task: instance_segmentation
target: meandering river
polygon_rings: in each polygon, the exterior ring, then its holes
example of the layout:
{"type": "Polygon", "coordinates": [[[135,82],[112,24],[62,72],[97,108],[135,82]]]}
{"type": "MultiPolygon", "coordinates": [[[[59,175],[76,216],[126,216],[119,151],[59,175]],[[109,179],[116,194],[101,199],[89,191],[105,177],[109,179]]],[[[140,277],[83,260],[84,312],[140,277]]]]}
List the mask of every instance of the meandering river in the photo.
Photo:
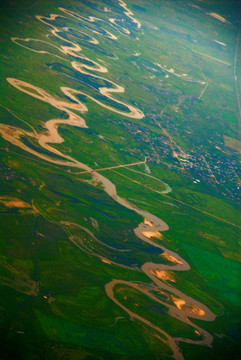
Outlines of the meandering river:
{"type": "MultiPolygon", "coordinates": [[[[168,225],[160,218],[138,207],[118,195],[115,184],[107,178],[80,161],[55,149],[51,144],[61,144],[64,140],[58,132],[58,127],[64,124],[82,128],[88,127],[83,117],[88,108],[76,95],[82,95],[109,111],[131,118],[140,119],[144,117],[143,112],[131,105],[115,98],[115,94],[124,93],[125,88],[97,74],[108,74],[107,67],[84,55],[80,46],[74,39],[65,35],[70,33],[71,28],[57,25],[63,23],[67,19],[83,25],[80,32],[86,41],[95,46],[102,40],[95,39],[96,35],[110,39],[114,42],[119,40],[115,32],[125,36],[140,29],[141,24],[123,1],[119,0],[119,6],[123,13],[123,19],[115,19],[111,17],[108,21],[91,16],[85,17],[72,11],[63,8],[59,8],[60,14],[51,14],[47,17],[37,15],[36,19],[49,28],[46,38],[51,35],[64,45],[54,45],[49,42],[31,38],[21,39],[16,37],[12,38],[13,42],[42,56],[47,53],[60,58],[69,63],[74,70],[99,81],[104,81],[108,86],[98,87],[98,95],[101,95],[101,99],[82,91],[67,87],[60,87],[66,101],[33,84],[14,78],[5,79],[14,87],[27,95],[44,102],[66,113],[68,117],[67,119],[50,119],[45,122],[45,132],[30,131],[4,124],[0,124],[0,133],[4,139],[18,147],[46,161],[66,167],[78,168],[91,172],[93,178],[103,186],[103,190],[115,201],[126,208],[142,216],[144,221],[133,231],[139,239],[163,250],[162,257],[166,264],[148,262],[144,263],[139,271],[143,271],[151,281],[147,288],[134,281],[126,281],[119,279],[114,279],[105,286],[107,296],[132,319],[148,326],[158,333],[158,337],[169,346],[173,353],[173,357],[178,360],[184,359],[178,345],[180,341],[200,345],[211,346],[212,336],[205,330],[193,323],[190,319],[200,319],[213,322],[215,315],[205,305],[185,294],[174,286],[175,282],[171,277],[171,273],[175,271],[186,271],[190,269],[189,264],[175,252],[169,250],[160,244],[161,240],[157,243],[152,241],[152,237],[159,237],[160,233],[169,229],[168,225]],[[166,307],[170,316],[179,320],[191,327],[199,336],[199,340],[193,340],[181,337],[171,337],[166,329],[162,329],[154,323],[127,308],[115,296],[115,287],[120,285],[130,287],[143,294],[156,303],[166,307]],[[49,152],[49,156],[27,146],[21,139],[26,136],[34,138],[40,146],[49,152]],[[153,294],[158,290],[168,294],[168,301],[161,300],[153,294]],[[115,31],[114,35],[106,28],[107,24],[115,31]],[[93,32],[92,36],[84,32],[85,29],[93,32]],[[130,25],[128,29],[123,24],[130,25]],[[50,155],[57,155],[59,159],[50,155]],[[43,50],[43,46],[48,47],[43,50]]],[[[89,230],[75,224],[98,241],[89,230]]],[[[67,226],[72,224],[61,221],[59,223],[67,226]]],[[[108,258],[103,261],[108,263],[108,258]]]]}

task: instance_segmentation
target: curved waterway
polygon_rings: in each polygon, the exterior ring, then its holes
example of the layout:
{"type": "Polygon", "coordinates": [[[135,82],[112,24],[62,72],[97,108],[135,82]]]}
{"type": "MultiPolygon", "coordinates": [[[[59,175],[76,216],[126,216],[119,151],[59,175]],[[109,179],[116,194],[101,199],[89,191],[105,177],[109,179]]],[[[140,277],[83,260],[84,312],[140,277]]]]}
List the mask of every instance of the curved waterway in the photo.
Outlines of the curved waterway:
{"type": "MultiPolygon", "coordinates": [[[[35,18],[50,28],[46,38],[50,35],[58,39],[57,43],[61,42],[65,45],[56,46],[49,42],[31,38],[23,39],[12,37],[13,42],[43,56],[47,53],[61,58],[66,61],[78,72],[90,77],[96,81],[103,80],[110,86],[98,87],[98,95],[103,96],[101,101],[94,96],[82,91],[67,87],[60,87],[63,94],[67,99],[63,99],[51,94],[37,86],[15,78],[7,78],[9,84],[24,93],[67,113],[68,119],[51,119],[45,122],[45,131],[38,134],[35,130],[29,131],[4,124],[0,124],[0,132],[3,138],[22,149],[46,161],[63,166],[77,168],[89,171],[94,179],[103,186],[103,190],[115,201],[126,208],[142,216],[144,221],[134,230],[137,237],[142,241],[159,248],[163,251],[161,257],[164,263],[145,262],[139,270],[113,262],[100,256],[103,262],[125,267],[134,271],[141,271],[147,275],[151,282],[147,284],[133,281],[126,281],[119,279],[114,279],[105,286],[107,296],[133,320],[151,328],[156,332],[159,339],[171,348],[174,358],[178,360],[184,359],[178,345],[181,342],[210,346],[212,342],[212,336],[206,331],[192,322],[190,318],[211,321],[215,320],[215,315],[203,304],[174,287],[175,282],[171,274],[175,271],[186,271],[190,269],[189,264],[175,252],[169,250],[152,240],[153,236],[161,239],[161,232],[169,229],[168,225],[158,217],[136,206],[118,195],[115,184],[105,177],[85,164],[55,149],[51,144],[61,144],[64,140],[58,132],[58,127],[63,124],[83,128],[88,127],[84,119],[81,115],[88,111],[87,106],[80,101],[77,95],[83,95],[104,108],[124,116],[137,119],[143,118],[144,114],[137,108],[115,98],[114,95],[125,91],[124,87],[119,85],[95,73],[108,73],[108,69],[101,64],[89,58],[82,53],[82,49],[78,43],[70,40],[64,34],[70,32],[70,27],[59,27],[55,22],[72,18],[86,29],[93,32],[93,36],[81,31],[85,41],[90,42],[94,46],[100,43],[94,36],[103,36],[113,41],[118,39],[116,35],[107,30],[102,28],[102,24],[111,26],[116,32],[120,33],[120,27],[117,22],[131,24],[130,29],[122,27],[122,33],[126,36],[133,31],[133,26],[136,31],[141,28],[141,23],[137,20],[124,2],[120,0],[118,5],[123,12],[124,19],[115,19],[111,18],[107,21],[90,16],[86,18],[72,11],[61,8],[59,9],[64,15],[51,13],[49,17],[37,16],[35,18]],[[134,289],[167,309],[168,315],[189,326],[198,336],[198,341],[181,337],[172,337],[163,329],[154,323],[132,311],[122,304],[115,296],[115,289],[119,286],[130,287],[134,289]],[[37,151],[26,145],[20,138],[28,136],[35,139],[41,147],[48,151],[49,155],[37,151]],[[168,301],[161,300],[157,295],[158,291],[165,295],[168,301]],[[47,46],[48,50],[44,50],[38,45],[47,46]],[[126,109],[120,109],[119,105],[126,109]],[[52,153],[56,157],[51,157],[52,153]]],[[[60,221],[62,225],[75,225],[85,231],[97,241],[93,233],[77,224],[60,221]]],[[[164,191],[170,191],[169,185],[164,191]]],[[[74,241],[73,236],[69,240],[74,241]]]]}

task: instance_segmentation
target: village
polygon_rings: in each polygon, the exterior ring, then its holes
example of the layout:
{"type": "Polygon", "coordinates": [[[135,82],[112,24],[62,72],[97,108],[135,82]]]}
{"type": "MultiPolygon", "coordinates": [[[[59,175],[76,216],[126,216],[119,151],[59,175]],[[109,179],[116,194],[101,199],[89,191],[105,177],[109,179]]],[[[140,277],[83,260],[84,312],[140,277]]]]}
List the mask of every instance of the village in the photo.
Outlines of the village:
{"type": "MultiPolygon", "coordinates": [[[[162,164],[176,172],[180,172],[192,181],[196,185],[203,183],[212,188],[225,197],[237,203],[241,201],[240,185],[241,187],[241,176],[240,169],[237,158],[237,151],[226,149],[222,138],[217,136],[213,139],[208,139],[208,144],[198,145],[200,144],[192,142],[190,150],[182,150],[175,140],[179,136],[177,127],[173,126],[168,126],[163,128],[163,134],[155,134],[147,127],[142,127],[133,123],[125,122],[126,131],[135,138],[135,146],[131,145],[131,149],[122,149],[122,151],[135,153],[143,157],[144,155],[148,157],[148,163],[162,164]],[[173,137],[170,136],[169,132],[171,133],[173,137]]],[[[188,141],[188,132],[183,131],[182,140],[188,141]]]]}

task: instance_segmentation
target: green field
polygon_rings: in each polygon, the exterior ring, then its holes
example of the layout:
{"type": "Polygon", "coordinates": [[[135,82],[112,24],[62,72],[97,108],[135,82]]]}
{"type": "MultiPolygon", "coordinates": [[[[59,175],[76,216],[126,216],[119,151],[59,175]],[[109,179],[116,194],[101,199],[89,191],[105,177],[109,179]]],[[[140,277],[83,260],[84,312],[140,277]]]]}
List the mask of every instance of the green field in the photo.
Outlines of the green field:
{"type": "Polygon", "coordinates": [[[16,1],[4,1],[0,6],[1,47],[0,60],[0,239],[0,277],[1,343],[0,358],[5,360],[140,359],[213,360],[240,359],[240,290],[241,258],[240,189],[241,183],[239,138],[241,118],[239,105],[240,81],[239,5],[235,1],[131,0],[125,3],[121,1],[70,0],[16,1]]]}

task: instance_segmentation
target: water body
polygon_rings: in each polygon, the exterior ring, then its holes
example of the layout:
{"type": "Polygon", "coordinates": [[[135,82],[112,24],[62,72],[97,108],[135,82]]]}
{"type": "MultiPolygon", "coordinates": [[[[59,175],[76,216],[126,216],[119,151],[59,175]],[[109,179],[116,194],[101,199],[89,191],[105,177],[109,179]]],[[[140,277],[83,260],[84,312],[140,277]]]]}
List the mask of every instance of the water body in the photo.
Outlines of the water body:
{"type": "MultiPolygon", "coordinates": [[[[161,232],[168,231],[169,227],[163,220],[126,200],[118,195],[115,184],[108,179],[85,164],[53,148],[50,144],[60,144],[65,140],[59,135],[58,127],[63,124],[83,128],[89,127],[81,115],[88,111],[87,106],[78,99],[78,94],[83,95],[108,110],[130,118],[141,119],[145,115],[138,109],[115,98],[115,94],[125,92],[125,88],[97,74],[103,74],[108,72],[107,67],[89,58],[82,53],[82,48],[71,37],[63,36],[63,32],[68,32],[70,28],[59,28],[56,21],[72,18],[93,32],[93,37],[83,33],[84,40],[94,45],[99,44],[99,40],[95,39],[96,34],[110,39],[114,42],[118,40],[117,36],[102,27],[108,24],[118,33],[122,32],[126,36],[135,30],[137,31],[141,28],[141,24],[123,1],[119,0],[119,6],[123,13],[123,19],[115,19],[111,18],[107,21],[93,17],[84,17],[77,13],[63,8],[58,9],[65,15],[51,14],[47,18],[37,14],[36,19],[47,26],[50,34],[63,44],[54,46],[41,41],[42,46],[48,45],[47,50],[36,50],[36,47],[31,48],[31,44],[38,43],[38,39],[26,39],[12,38],[13,42],[43,56],[50,48],[56,55],[68,60],[69,64],[75,71],[89,76],[94,81],[105,80],[106,86],[97,88],[98,93],[96,97],[72,88],[59,87],[67,99],[63,100],[39,87],[35,84],[31,84],[15,78],[6,79],[12,86],[29,96],[49,104],[67,114],[68,119],[50,119],[45,122],[45,132],[28,131],[4,124],[0,124],[0,133],[4,139],[18,147],[48,162],[68,167],[90,171],[94,180],[102,185],[104,191],[115,201],[126,208],[142,216],[143,220],[134,231],[139,239],[153,246],[169,264],[146,262],[139,268],[130,270],[144,272],[152,282],[146,287],[134,281],[126,281],[119,279],[114,279],[105,286],[106,294],[116,305],[124,310],[133,320],[148,326],[156,331],[160,340],[168,345],[173,353],[173,357],[178,360],[184,359],[178,345],[179,342],[193,343],[199,345],[211,346],[212,336],[205,330],[191,322],[190,318],[213,321],[216,317],[205,305],[183,293],[172,285],[166,284],[166,279],[170,279],[169,271],[187,271],[191,268],[188,263],[176,253],[153,241],[153,237],[161,237],[161,232]],[[129,286],[138,291],[157,303],[165,306],[168,311],[168,315],[177,319],[190,326],[200,334],[200,340],[195,340],[179,337],[171,337],[166,330],[161,328],[144,317],[133,312],[116,299],[114,290],[117,285],[129,286]],[[27,136],[34,139],[41,147],[57,158],[41,151],[21,139],[27,136]],[[158,289],[169,294],[169,302],[161,300],[154,294],[158,289]],[[119,20],[126,20],[121,23],[132,24],[129,28],[122,27],[120,32],[119,20]],[[97,99],[100,94],[107,101],[97,99]],[[108,100],[111,100],[111,105],[108,105],[108,100]],[[119,109],[120,103],[123,108],[119,109]]],[[[62,226],[78,226],[97,242],[101,242],[89,230],[77,224],[61,222],[62,226]]],[[[127,265],[115,263],[100,255],[90,253],[97,256],[105,263],[110,263],[130,269],[127,265]]],[[[74,242],[81,250],[88,251],[83,244],[77,243],[75,237],[70,236],[70,241],[74,242]]],[[[172,190],[166,184],[166,193],[172,190]]],[[[111,250],[122,251],[113,248],[111,250]]]]}

